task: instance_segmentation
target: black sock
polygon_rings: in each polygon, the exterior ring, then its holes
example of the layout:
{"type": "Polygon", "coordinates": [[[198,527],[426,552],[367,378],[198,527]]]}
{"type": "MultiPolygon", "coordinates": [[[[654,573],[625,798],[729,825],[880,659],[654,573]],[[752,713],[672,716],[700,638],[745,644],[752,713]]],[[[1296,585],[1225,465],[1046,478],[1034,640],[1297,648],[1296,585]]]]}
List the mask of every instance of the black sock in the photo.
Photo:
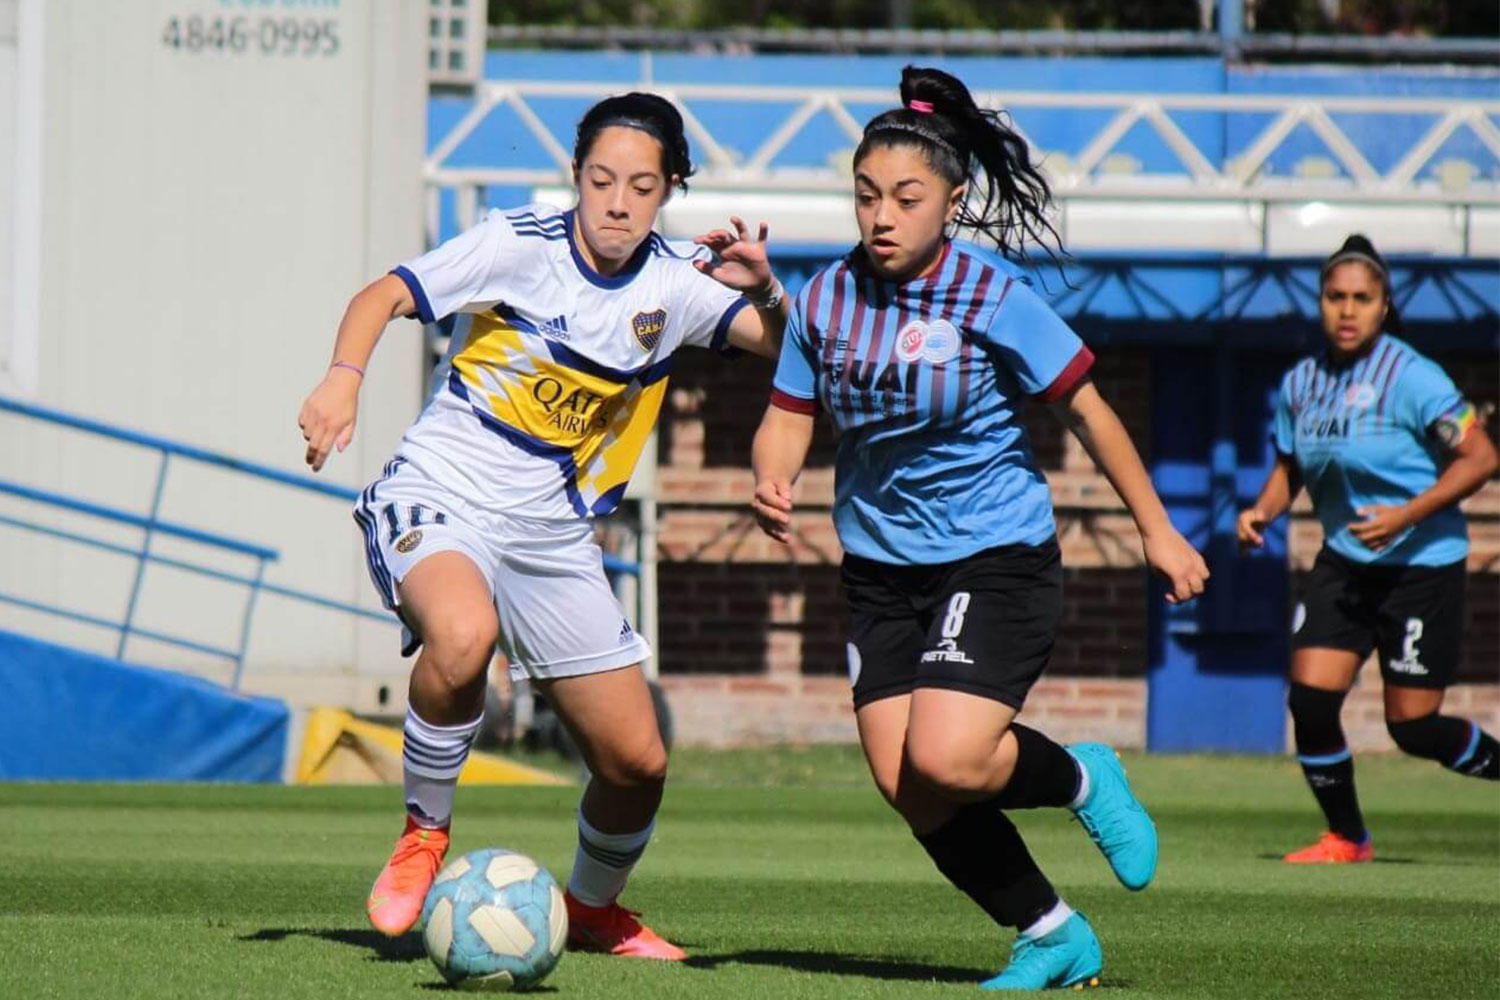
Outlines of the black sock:
{"type": "Polygon", "coordinates": [[[1011,778],[1005,786],[990,802],[1001,809],[1019,809],[1043,807],[1060,807],[1069,805],[1077,795],[1080,782],[1079,764],[1067,750],[1040,732],[1019,724],[1012,724],[1010,730],[1018,743],[1018,754],[1011,778]]]}
{"type": "Polygon", "coordinates": [[[1478,738],[1475,748],[1467,758],[1459,763],[1450,765],[1450,769],[1459,773],[1500,782],[1500,742],[1493,736],[1477,727],[1478,738]]]}
{"type": "Polygon", "coordinates": [[[941,829],[917,838],[945,877],[973,900],[999,924],[1020,929],[1031,925],[1055,906],[1059,898],[1034,861],[1014,824],[990,802],[966,805],[941,829]]]}
{"type": "Polygon", "coordinates": [[[1298,756],[1307,782],[1324,813],[1331,831],[1355,843],[1363,843],[1368,835],[1358,804],[1352,760],[1339,719],[1345,693],[1315,688],[1293,682],[1288,700],[1294,723],[1294,733],[1298,756]]]}
{"type": "Polygon", "coordinates": [[[1500,744],[1474,722],[1434,713],[1415,719],[1388,723],[1388,730],[1400,749],[1409,754],[1433,760],[1458,773],[1500,781],[1500,744]]]}

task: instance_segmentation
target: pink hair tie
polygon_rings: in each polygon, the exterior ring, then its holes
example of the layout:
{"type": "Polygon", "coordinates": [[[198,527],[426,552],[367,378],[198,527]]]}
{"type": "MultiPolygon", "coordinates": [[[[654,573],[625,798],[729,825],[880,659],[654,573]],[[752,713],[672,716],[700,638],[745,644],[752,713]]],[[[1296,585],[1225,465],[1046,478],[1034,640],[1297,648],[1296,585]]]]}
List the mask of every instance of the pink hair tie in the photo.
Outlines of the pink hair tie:
{"type": "Polygon", "coordinates": [[[929,114],[934,112],[934,106],[930,102],[919,100],[908,100],[907,107],[915,112],[929,114]]]}

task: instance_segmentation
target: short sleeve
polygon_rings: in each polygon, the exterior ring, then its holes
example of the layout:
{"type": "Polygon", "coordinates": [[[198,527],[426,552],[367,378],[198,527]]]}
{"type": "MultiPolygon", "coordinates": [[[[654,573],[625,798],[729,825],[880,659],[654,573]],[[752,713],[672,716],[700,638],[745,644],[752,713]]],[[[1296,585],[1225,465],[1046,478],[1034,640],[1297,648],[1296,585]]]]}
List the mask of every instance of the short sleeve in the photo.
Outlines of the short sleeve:
{"type": "Polygon", "coordinates": [[[1271,440],[1276,452],[1287,459],[1295,455],[1295,420],[1291,404],[1291,389],[1292,373],[1288,372],[1282,380],[1274,399],[1271,440]]]}
{"type": "Polygon", "coordinates": [[[1420,437],[1437,432],[1437,424],[1444,415],[1462,406],[1464,400],[1447,374],[1440,366],[1426,358],[1417,356],[1401,371],[1397,373],[1395,389],[1397,396],[1394,416],[1401,425],[1420,437]]]}
{"type": "Polygon", "coordinates": [[[1022,281],[1010,278],[1002,292],[1002,298],[987,330],[978,338],[997,351],[1016,376],[1024,391],[1046,402],[1061,398],[1077,385],[1093,364],[1094,356],[1077,335],[1043,300],[1022,281]]]}
{"type": "Polygon", "coordinates": [[[493,210],[483,221],[419,257],[403,263],[390,271],[407,285],[416,304],[418,318],[429,324],[456,312],[480,311],[503,299],[505,281],[514,263],[518,240],[504,214],[493,210]]]}
{"type": "Polygon", "coordinates": [[[773,379],[772,404],[789,411],[806,414],[814,413],[817,409],[816,398],[817,393],[815,359],[814,353],[805,333],[805,299],[799,295],[785,329],[775,375],[773,379]]]}
{"type": "MultiPolygon", "coordinates": [[[[741,310],[749,305],[748,300],[739,292],[724,285],[699,271],[689,263],[684,263],[679,286],[681,293],[676,307],[683,326],[682,344],[726,351],[729,326],[741,310]]],[[[702,259],[709,251],[700,249],[691,259],[702,259]]]]}

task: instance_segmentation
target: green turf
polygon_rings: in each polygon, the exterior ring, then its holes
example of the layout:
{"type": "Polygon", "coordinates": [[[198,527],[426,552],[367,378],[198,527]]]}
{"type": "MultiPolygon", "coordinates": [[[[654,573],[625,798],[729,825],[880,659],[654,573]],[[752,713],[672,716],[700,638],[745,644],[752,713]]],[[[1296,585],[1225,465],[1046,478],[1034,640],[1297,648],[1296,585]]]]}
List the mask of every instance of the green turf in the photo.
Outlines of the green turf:
{"type": "MultiPolygon", "coordinates": [[[[1398,758],[1361,758],[1359,777],[1380,863],[1312,870],[1281,865],[1273,856],[1310,840],[1319,826],[1295,765],[1284,760],[1131,757],[1131,775],[1162,831],[1162,864],[1156,885],[1139,896],[1120,890],[1079,828],[1055,810],[1020,817],[1034,852],[1069,901],[1093,920],[1106,949],[1105,998],[1431,998],[1500,996],[1500,798],[1497,787],[1398,758]]],[[[441,987],[415,935],[389,943],[364,927],[361,900],[399,825],[398,795],[391,789],[0,785],[0,998],[316,997],[425,997],[441,987]]],[[[1006,940],[944,882],[867,783],[857,753],[836,749],[728,754],[682,751],[652,847],[625,900],[693,953],[686,967],[568,954],[545,986],[561,997],[628,998],[938,997],[966,995],[1001,962],[1006,940]]],[[[463,790],[455,849],[500,845],[525,850],[562,875],[572,859],[574,789],[463,790]]]]}

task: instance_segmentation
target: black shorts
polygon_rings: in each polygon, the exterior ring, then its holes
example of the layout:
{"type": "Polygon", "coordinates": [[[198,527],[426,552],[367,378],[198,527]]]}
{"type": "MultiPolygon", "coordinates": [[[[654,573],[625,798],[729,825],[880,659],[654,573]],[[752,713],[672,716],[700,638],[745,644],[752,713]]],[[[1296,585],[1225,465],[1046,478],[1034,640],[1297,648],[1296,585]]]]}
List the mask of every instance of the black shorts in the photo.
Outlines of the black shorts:
{"type": "Polygon", "coordinates": [[[1464,616],[1466,567],[1463,561],[1439,567],[1368,565],[1354,562],[1323,547],[1304,583],[1293,623],[1292,648],[1327,648],[1351,651],[1364,658],[1377,649],[1384,683],[1392,686],[1442,689],[1451,685],[1459,666],[1464,616]]]}
{"type": "Polygon", "coordinates": [[[993,699],[1018,709],[1049,660],[1062,611],[1062,566],[1055,538],[1036,546],[1014,545],[991,548],[954,562],[930,565],[893,565],[846,554],[841,571],[851,614],[851,634],[848,650],[855,708],[922,687],[948,688],[993,699]]]}

